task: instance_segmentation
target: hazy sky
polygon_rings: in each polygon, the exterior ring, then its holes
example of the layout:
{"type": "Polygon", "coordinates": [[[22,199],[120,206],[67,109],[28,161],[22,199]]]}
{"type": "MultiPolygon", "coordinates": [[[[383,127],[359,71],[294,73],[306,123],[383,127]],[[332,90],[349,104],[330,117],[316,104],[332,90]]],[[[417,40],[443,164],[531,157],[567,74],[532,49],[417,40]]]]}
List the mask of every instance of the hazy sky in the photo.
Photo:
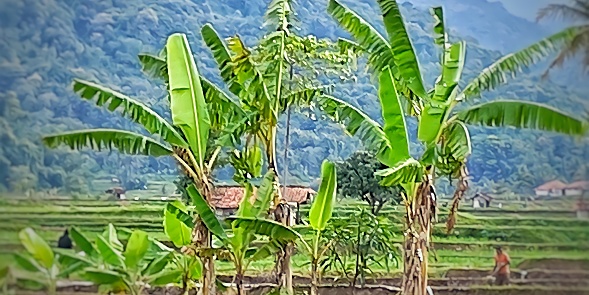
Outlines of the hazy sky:
{"type": "Polygon", "coordinates": [[[566,4],[571,2],[568,0],[491,0],[502,2],[505,7],[512,13],[519,16],[526,18],[530,20],[534,20],[538,10],[543,7],[549,4],[555,3],[566,4]]]}

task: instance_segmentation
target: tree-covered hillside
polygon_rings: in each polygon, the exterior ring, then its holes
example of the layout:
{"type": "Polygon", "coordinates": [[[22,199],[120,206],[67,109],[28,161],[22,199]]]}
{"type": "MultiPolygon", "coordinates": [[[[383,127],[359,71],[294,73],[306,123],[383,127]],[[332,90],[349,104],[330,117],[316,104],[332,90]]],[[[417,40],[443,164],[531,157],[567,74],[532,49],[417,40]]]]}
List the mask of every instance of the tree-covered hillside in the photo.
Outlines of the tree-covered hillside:
{"type": "MultiPolygon", "coordinates": [[[[251,46],[260,35],[264,11],[269,0],[226,0],[160,1],[114,0],[96,1],[66,0],[5,0],[0,8],[0,138],[0,190],[23,191],[29,189],[62,188],[67,191],[91,191],[91,180],[99,176],[127,174],[144,177],[175,174],[174,161],[122,156],[115,153],[73,152],[65,150],[48,150],[42,146],[40,138],[42,134],[88,127],[120,127],[128,130],[139,129],[129,121],[108,113],[76,97],[70,86],[74,77],[100,82],[149,104],[167,117],[162,82],[151,80],[141,73],[137,55],[141,52],[157,52],[162,47],[167,35],[174,32],[186,32],[192,43],[200,69],[211,81],[220,82],[217,69],[198,32],[205,23],[211,22],[221,35],[227,37],[238,34],[251,46]]],[[[474,153],[469,164],[476,189],[527,192],[533,187],[552,178],[571,180],[587,177],[586,146],[567,137],[537,132],[504,129],[494,130],[472,128],[474,153]]],[[[526,29],[531,30],[534,24],[515,17],[485,0],[442,1],[448,14],[447,22],[456,34],[468,42],[466,78],[472,78],[475,73],[501,56],[500,51],[523,47],[525,41],[538,39],[546,35],[539,26],[532,34],[518,31],[517,25],[526,23],[526,29]],[[493,17],[475,19],[468,11],[480,11],[482,6],[495,7],[493,17]],[[498,40],[497,47],[488,48],[493,40],[498,40]]],[[[342,159],[361,147],[357,140],[349,138],[337,125],[321,119],[295,114],[292,121],[288,163],[293,182],[312,183],[319,175],[321,161],[325,158],[342,159]]],[[[525,73],[506,86],[495,91],[483,100],[498,96],[548,103],[581,116],[588,105],[575,90],[575,85],[560,86],[550,81],[540,81],[541,68],[525,73]]],[[[438,54],[430,38],[433,21],[424,6],[429,1],[419,1],[418,8],[407,2],[401,6],[429,86],[439,73],[438,54]]],[[[334,40],[347,36],[326,13],[326,1],[297,0],[296,5],[301,31],[334,40]]],[[[352,103],[379,120],[380,111],[374,87],[361,66],[357,82],[337,83],[334,95],[352,103]]],[[[353,1],[342,1],[371,20],[378,20],[376,2],[371,0],[353,1]]],[[[231,171],[225,168],[217,174],[219,180],[231,179],[231,171]]],[[[278,168],[282,167],[283,145],[279,144],[278,168]]],[[[284,138],[284,128],[280,128],[279,138],[284,138]]]]}

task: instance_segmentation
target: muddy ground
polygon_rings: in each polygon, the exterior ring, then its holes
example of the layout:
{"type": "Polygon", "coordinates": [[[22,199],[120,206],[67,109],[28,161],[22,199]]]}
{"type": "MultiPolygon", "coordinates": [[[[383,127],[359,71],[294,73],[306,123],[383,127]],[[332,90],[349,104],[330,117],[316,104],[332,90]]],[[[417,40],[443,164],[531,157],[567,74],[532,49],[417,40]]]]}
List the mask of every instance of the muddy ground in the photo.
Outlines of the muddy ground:
{"type": "MultiPolygon", "coordinates": [[[[433,278],[429,280],[429,284],[437,295],[463,294],[476,295],[566,295],[589,295],[589,261],[582,261],[551,259],[544,259],[535,261],[524,262],[518,266],[518,270],[514,270],[511,275],[512,285],[504,287],[491,286],[493,281],[488,279],[489,271],[466,269],[450,269],[443,278],[433,278]]],[[[320,290],[320,295],[366,295],[397,294],[401,283],[401,278],[387,278],[371,279],[367,281],[365,287],[357,286],[353,289],[348,281],[336,280],[332,278],[322,278],[320,290]]],[[[250,295],[262,295],[271,293],[274,284],[269,275],[243,278],[250,295]]],[[[66,282],[59,289],[57,294],[68,295],[97,295],[97,287],[73,282],[66,282]]],[[[293,283],[296,287],[296,294],[308,294],[309,277],[294,276],[293,283]]],[[[149,290],[144,294],[163,295],[177,295],[182,294],[178,288],[154,288],[149,290]]],[[[23,295],[40,295],[46,293],[18,290],[16,294],[23,295]]],[[[219,276],[218,278],[226,283],[231,283],[233,278],[229,276],[219,276]]],[[[236,294],[231,288],[222,293],[228,295],[236,294]]]]}

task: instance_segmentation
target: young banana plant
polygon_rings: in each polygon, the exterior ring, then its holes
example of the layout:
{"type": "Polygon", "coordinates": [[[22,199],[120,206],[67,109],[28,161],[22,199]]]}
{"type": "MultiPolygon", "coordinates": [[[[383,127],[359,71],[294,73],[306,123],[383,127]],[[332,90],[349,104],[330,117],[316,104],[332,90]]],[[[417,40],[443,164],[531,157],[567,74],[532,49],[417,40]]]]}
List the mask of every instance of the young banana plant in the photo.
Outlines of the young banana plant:
{"type": "Polygon", "coordinates": [[[143,290],[155,286],[164,286],[170,283],[180,282],[181,270],[167,267],[174,257],[173,253],[169,251],[158,251],[154,253],[150,253],[153,243],[145,232],[138,230],[132,231],[125,246],[118,240],[118,233],[113,225],[109,224],[107,230],[92,243],[82,234],[76,231],[72,238],[85,254],[74,257],[70,256],[69,259],[77,259],[85,261],[90,265],[82,271],[81,276],[95,283],[102,289],[116,292],[125,291],[134,295],[142,294],[143,290]]]}
{"type": "Polygon", "coordinates": [[[325,160],[322,164],[321,173],[321,183],[319,191],[312,204],[309,213],[309,222],[314,232],[312,240],[308,242],[301,237],[300,242],[311,257],[311,295],[317,295],[319,282],[319,262],[332,243],[331,241],[327,243],[322,243],[322,232],[325,230],[332,215],[337,187],[336,167],[334,163],[325,160]]]}
{"type": "MultiPolygon", "coordinates": [[[[209,229],[222,245],[222,249],[212,249],[216,252],[225,251],[234,264],[236,272],[235,278],[238,294],[244,294],[243,277],[251,262],[265,258],[276,253],[288,243],[298,239],[298,234],[289,228],[279,223],[265,219],[271,206],[274,189],[273,181],[275,177],[273,171],[268,171],[263,178],[259,188],[255,189],[250,183],[244,183],[244,195],[236,215],[227,219],[231,230],[226,229],[209,206],[193,187],[189,187],[188,192],[194,205],[194,209],[209,229]],[[252,242],[263,242],[255,248],[252,247],[252,242]],[[258,239],[259,236],[265,236],[265,240],[258,239]]],[[[164,223],[166,231],[177,247],[185,243],[188,236],[188,230],[192,225],[192,220],[187,210],[181,203],[168,203],[166,210],[164,223]]]]}
{"type": "MultiPolygon", "coordinates": [[[[192,241],[192,223],[189,221],[193,221],[186,205],[178,200],[168,203],[164,209],[164,218],[163,222],[164,228],[164,232],[170,241],[178,248],[182,248],[183,252],[187,246],[191,245],[192,241]],[[190,226],[180,219],[184,218],[190,226]]],[[[191,287],[191,282],[201,279],[202,275],[202,265],[195,255],[189,255],[182,253],[174,255],[174,263],[178,269],[182,270],[182,275],[181,279],[182,287],[182,293],[187,295],[191,287]]]]}
{"type": "MultiPolygon", "coordinates": [[[[59,262],[60,255],[55,253],[47,243],[31,228],[25,228],[19,234],[19,239],[26,250],[28,254],[14,254],[14,259],[16,263],[16,268],[10,273],[17,282],[27,287],[40,287],[45,288],[47,294],[52,295],[56,294],[57,281],[65,278],[74,271],[83,267],[83,264],[78,262],[70,265],[66,265],[59,262]]],[[[6,274],[9,275],[7,267],[6,274]]]]}

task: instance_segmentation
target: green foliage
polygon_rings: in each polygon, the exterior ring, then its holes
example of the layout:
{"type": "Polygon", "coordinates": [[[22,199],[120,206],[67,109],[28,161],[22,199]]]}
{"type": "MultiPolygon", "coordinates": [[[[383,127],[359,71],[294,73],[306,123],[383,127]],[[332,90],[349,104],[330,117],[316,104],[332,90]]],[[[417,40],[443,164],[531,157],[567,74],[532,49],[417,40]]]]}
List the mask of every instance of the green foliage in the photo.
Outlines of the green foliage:
{"type": "Polygon", "coordinates": [[[75,245],[81,250],[89,257],[94,257],[97,252],[96,248],[94,246],[90,241],[78,228],[74,227],[72,227],[69,231],[69,235],[75,245]]]}
{"type": "Polygon", "coordinates": [[[479,96],[482,91],[495,89],[498,86],[507,82],[508,74],[513,76],[527,68],[543,60],[555,52],[563,44],[570,42],[577,34],[580,28],[578,27],[571,27],[556,33],[531,45],[526,48],[515,53],[509,54],[496,61],[491,65],[481,72],[479,76],[474,79],[465,86],[462,95],[458,96],[458,100],[479,96]]]}
{"type": "Polygon", "coordinates": [[[330,218],[331,219],[337,187],[337,176],[336,167],[334,163],[325,160],[322,165],[321,175],[322,175],[320,187],[311,207],[309,215],[309,220],[312,228],[317,231],[321,231],[325,229],[330,218]]]}
{"type": "Polygon", "coordinates": [[[251,147],[245,147],[243,152],[239,150],[235,149],[229,154],[230,160],[231,165],[235,171],[233,178],[237,183],[244,183],[253,178],[259,177],[262,171],[263,161],[262,154],[262,150],[259,146],[255,145],[251,147]]]}
{"type": "MultiPolygon", "coordinates": [[[[344,28],[355,38],[359,47],[368,54],[368,62],[375,74],[379,75],[388,65],[394,72],[395,77],[399,77],[399,72],[394,65],[394,58],[391,47],[383,36],[372,26],[368,22],[344,5],[335,0],[330,0],[327,9],[328,13],[344,28]]],[[[404,94],[406,88],[400,89],[404,94]]]]}
{"type": "MultiPolygon", "coordinates": [[[[389,41],[392,50],[394,65],[389,64],[390,69],[397,68],[400,73],[402,83],[412,90],[415,95],[423,99],[428,98],[423,83],[419,65],[412,43],[405,27],[405,23],[398,7],[396,0],[377,0],[380,7],[385,28],[389,37],[389,41]]],[[[386,69],[381,67],[381,71],[386,69]]]]}
{"type": "Polygon", "coordinates": [[[182,220],[187,218],[183,216],[190,218],[186,206],[179,201],[176,200],[168,204],[164,210],[164,232],[174,244],[177,247],[181,247],[190,244],[192,235],[192,228],[185,224],[182,220]],[[185,214],[179,214],[180,212],[185,214]],[[179,217],[179,215],[183,217],[179,217]]]}
{"type": "Polygon", "coordinates": [[[73,149],[81,149],[87,147],[98,150],[117,148],[120,152],[133,155],[167,156],[172,154],[172,150],[168,147],[148,137],[136,133],[111,129],[96,129],[90,130],[76,131],[47,136],[43,138],[44,143],[51,148],[55,148],[63,144],[73,149]]]}
{"type": "Polygon", "coordinates": [[[311,294],[318,294],[319,260],[329,248],[332,242],[325,243],[322,239],[322,234],[327,227],[332,216],[337,188],[337,176],[336,165],[328,160],[323,161],[321,175],[321,182],[319,191],[313,202],[309,211],[309,219],[313,233],[313,238],[309,243],[301,237],[300,242],[311,257],[311,294]]]}
{"type": "Polygon", "coordinates": [[[338,195],[347,198],[358,198],[366,202],[370,206],[372,215],[377,215],[385,204],[398,204],[401,200],[400,192],[402,187],[398,186],[387,187],[379,185],[379,179],[374,174],[379,170],[387,168],[373,156],[374,155],[366,151],[358,151],[343,161],[337,162],[338,195]]]}
{"type": "MultiPolygon", "coordinates": [[[[457,93],[457,86],[463,70],[466,45],[462,43],[448,45],[443,22],[443,12],[440,7],[432,10],[435,22],[434,28],[437,43],[444,46],[444,52],[441,58],[442,64],[442,73],[431,93],[433,97],[416,95],[426,99],[425,109],[409,95],[407,105],[413,105],[408,111],[399,110],[402,103],[389,100],[398,96],[394,86],[407,85],[416,93],[422,79],[411,41],[407,36],[402,18],[395,1],[378,1],[388,34],[401,38],[401,42],[390,44],[394,63],[383,64],[384,57],[371,64],[381,71],[388,68],[388,72],[380,72],[379,87],[379,99],[383,112],[384,130],[389,146],[394,149],[390,155],[383,157],[379,155],[379,160],[391,168],[378,173],[384,177],[382,184],[387,185],[402,184],[408,195],[412,195],[416,186],[411,183],[420,181],[426,165],[439,164],[443,175],[456,176],[466,161],[465,155],[470,154],[470,147],[461,150],[455,145],[459,142],[469,144],[471,140],[463,137],[469,134],[465,128],[455,136],[442,129],[452,125],[448,119],[455,105],[474,89],[473,83],[484,81],[488,87],[478,87],[478,91],[491,89],[507,81],[504,74],[517,72],[537,62],[558,43],[570,37],[571,30],[567,30],[540,41],[523,50],[500,59],[482,72],[462,93],[457,93]],[[419,122],[418,138],[426,145],[423,164],[409,157],[407,128],[404,121],[405,114],[416,115],[419,122]],[[444,143],[440,137],[443,133],[452,140],[452,147],[444,143]],[[403,62],[399,62],[402,53],[403,62]]],[[[466,123],[485,123],[490,126],[504,125],[500,122],[517,127],[527,127],[556,132],[583,134],[586,130],[581,121],[569,115],[554,111],[546,106],[533,106],[520,102],[510,105],[498,102],[488,108],[485,114],[477,116],[478,121],[462,121],[466,123]],[[536,115],[541,112],[550,113],[543,124],[536,115]],[[510,107],[509,113],[500,107],[510,107]],[[557,116],[560,120],[556,123],[557,116]]],[[[335,1],[330,1],[328,12],[347,30],[357,39],[368,55],[370,63],[376,49],[384,47],[382,39],[367,22],[348,8],[335,1]]],[[[346,123],[339,118],[334,118],[338,123],[346,123]]],[[[379,145],[368,141],[370,146],[379,145]]]]}
{"type": "Polygon", "coordinates": [[[377,172],[376,175],[382,177],[380,184],[385,186],[404,185],[402,186],[408,185],[413,183],[417,183],[421,181],[424,175],[424,168],[422,164],[418,161],[412,158],[409,159],[396,165],[396,166],[384,169],[377,172]]]}
{"type": "MultiPolygon", "coordinates": [[[[197,32],[209,20],[222,36],[230,36],[238,28],[240,37],[250,46],[263,36],[258,16],[262,16],[268,2],[254,1],[243,5],[239,0],[184,3],[183,10],[169,9],[169,3],[165,1],[146,7],[140,1],[110,2],[95,6],[88,3],[40,2],[28,5],[13,1],[6,4],[6,39],[0,44],[6,53],[6,70],[2,72],[0,96],[0,134],[3,138],[0,153],[0,191],[13,191],[23,193],[29,189],[40,191],[59,187],[60,193],[100,191],[92,181],[124,173],[149,179],[177,174],[176,163],[167,157],[131,157],[114,153],[85,151],[72,153],[64,149],[48,150],[38,141],[41,135],[87,128],[120,128],[142,134],[142,127],[78,98],[67,85],[76,77],[110,86],[145,104],[164,118],[171,119],[165,91],[160,83],[151,83],[138,70],[136,54],[145,50],[157,54],[169,32],[197,32]],[[8,40],[19,41],[23,46],[13,47],[8,40]],[[24,38],[39,33],[40,38],[24,38]]],[[[571,139],[557,135],[508,129],[496,130],[470,127],[472,142],[478,142],[468,163],[473,185],[488,190],[497,185],[514,192],[530,192],[532,188],[552,178],[582,179],[583,143],[577,144],[571,139]],[[500,142],[485,139],[496,135],[500,142]],[[523,172],[523,166],[534,173],[523,172]]],[[[446,27],[455,37],[468,40],[468,59],[464,73],[464,83],[475,78],[483,68],[501,57],[500,52],[508,52],[545,37],[539,27],[485,2],[481,3],[489,13],[480,15],[469,14],[462,18],[471,25],[465,26],[453,20],[455,15],[465,15],[455,6],[445,6],[446,27]]],[[[291,123],[291,140],[287,164],[279,157],[277,167],[288,167],[294,181],[308,183],[319,177],[321,161],[329,156],[342,160],[358,148],[356,139],[349,139],[336,125],[294,114],[291,123]]],[[[500,97],[517,98],[559,107],[582,115],[582,86],[573,70],[551,76],[554,82],[538,80],[543,69],[530,68],[519,75],[507,84],[483,95],[482,102],[500,97]]],[[[426,89],[437,76],[439,53],[430,38],[433,23],[426,10],[409,3],[399,3],[399,10],[403,14],[421,69],[426,89]]],[[[333,40],[344,37],[360,41],[354,36],[343,33],[325,10],[326,3],[299,0],[296,7],[301,31],[333,40]]],[[[376,121],[382,123],[375,90],[360,61],[356,83],[338,84],[332,95],[361,110],[376,121]]],[[[214,59],[201,49],[206,45],[198,38],[190,38],[201,74],[217,85],[221,85],[214,59]]],[[[373,24],[374,32],[386,33],[376,1],[341,1],[373,24]]],[[[226,181],[232,178],[232,169],[228,167],[216,171],[218,180],[226,181]]],[[[471,9],[476,5],[469,2],[459,9],[471,9]]],[[[282,138],[284,134],[281,121],[277,138],[282,138]]],[[[414,128],[415,123],[408,120],[408,128],[414,128]]],[[[279,139],[276,150],[284,149],[279,139]]],[[[232,74],[232,67],[225,67],[225,72],[232,74]]],[[[387,61],[379,56],[373,61],[387,61]]]]}
{"type": "Polygon", "coordinates": [[[388,166],[393,166],[400,162],[405,161],[410,158],[409,147],[409,139],[403,110],[395,87],[391,69],[390,68],[383,71],[380,76],[379,83],[379,98],[382,110],[384,124],[383,129],[386,136],[387,142],[390,147],[388,154],[385,153],[385,161],[382,162],[388,166]]]}
{"type": "Polygon", "coordinates": [[[14,254],[14,259],[17,267],[12,274],[17,282],[25,286],[41,286],[45,288],[48,294],[52,295],[56,293],[57,280],[68,277],[68,274],[84,266],[84,262],[77,259],[71,259],[69,265],[63,265],[60,262],[60,255],[54,253],[45,240],[43,240],[32,228],[25,228],[19,232],[19,239],[26,250],[28,255],[14,254]]]}
{"type": "Polygon", "coordinates": [[[345,220],[341,219],[334,220],[330,225],[324,234],[327,239],[334,241],[324,257],[321,261],[321,268],[323,272],[330,270],[335,270],[348,279],[359,279],[361,284],[365,284],[369,274],[375,274],[371,266],[375,264],[385,269],[389,272],[394,268],[399,266],[400,251],[399,246],[395,241],[396,233],[400,232],[399,225],[395,225],[387,216],[376,216],[364,207],[358,207],[352,215],[345,220]],[[354,259],[354,269],[348,269],[346,262],[350,259],[354,259]]]}
{"type": "Polygon", "coordinates": [[[148,237],[146,232],[139,230],[133,230],[125,246],[119,241],[117,231],[110,223],[104,233],[97,236],[94,245],[87,243],[87,239],[80,233],[75,234],[77,241],[82,241],[83,246],[93,255],[71,254],[67,254],[59,262],[69,264],[81,261],[85,263],[83,269],[79,269],[81,276],[93,282],[103,289],[115,292],[125,291],[135,295],[141,294],[146,285],[161,286],[171,283],[176,283],[180,281],[182,270],[166,268],[175,256],[171,252],[160,249],[156,252],[152,252],[154,241],[148,237]],[[98,251],[90,251],[89,245],[98,251]]]}
{"type": "Polygon", "coordinates": [[[196,159],[198,167],[202,171],[204,170],[205,156],[208,140],[210,125],[210,121],[205,103],[204,96],[198,71],[186,35],[182,34],[174,34],[168,37],[166,47],[167,65],[169,78],[170,98],[170,106],[174,125],[182,129],[185,136],[196,159]]]}
{"type": "Polygon", "coordinates": [[[473,107],[460,111],[456,115],[457,119],[468,124],[498,127],[503,127],[507,126],[556,132],[573,135],[584,135],[587,129],[587,122],[573,117],[563,112],[551,107],[535,103],[511,100],[499,100],[472,106],[473,107]]]}
{"type": "Polygon", "coordinates": [[[231,221],[231,223],[234,228],[239,228],[259,235],[266,236],[272,239],[276,240],[280,242],[289,242],[297,240],[299,236],[297,232],[275,221],[256,218],[246,217],[233,217],[226,220],[231,221]]]}
{"type": "Polygon", "coordinates": [[[442,72],[435,84],[430,102],[426,104],[420,118],[418,130],[418,138],[423,142],[430,144],[436,141],[446,118],[451,105],[457,94],[457,88],[464,68],[466,49],[466,42],[459,42],[451,45],[447,44],[448,48],[446,48],[443,54],[442,63],[443,67],[442,72]]]}
{"type": "Polygon", "coordinates": [[[34,259],[41,263],[41,265],[47,269],[49,269],[53,266],[55,262],[54,258],[54,254],[49,246],[41,237],[36,234],[34,230],[30,228],[27,228],[22,230],[19,234],[20,241],[28,252],[32,255],[34,259]]]}
{"type": "Polygon", "coordinates": [[[199,192],[193,184],[187,188],[187,192],[191,199],[194,206],[194,210],[199,216],[199,217],[211,233],[223,241],[227,239],[227,236],[223,227],[212,210],[208,203],[199,192]]]}
{"type": "Polygon", "coordinates": [[[151,134],[160,136],[165,141],[171,144],[187,148],[188,146],[180,134],[176,131],[172,125],[150,108],[141,102],[126,96],[116,91],[91,82],[78,79],[74,79],[73,85],[73,89],[81,98],[89,100],[96,100],[96,106],[104,106],[111,112],[120,109],[123,115],[129,117],[135,122],[143,126],[151,134]]]}

